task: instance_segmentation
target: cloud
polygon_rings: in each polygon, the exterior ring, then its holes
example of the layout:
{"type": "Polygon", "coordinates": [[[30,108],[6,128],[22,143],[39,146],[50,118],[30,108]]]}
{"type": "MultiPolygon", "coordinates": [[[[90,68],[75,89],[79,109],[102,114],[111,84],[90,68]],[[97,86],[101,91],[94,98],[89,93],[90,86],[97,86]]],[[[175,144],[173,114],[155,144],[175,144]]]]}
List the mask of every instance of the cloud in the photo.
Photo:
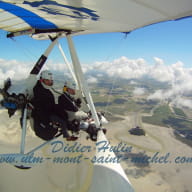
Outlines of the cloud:
{"type": "Polygon", "coordinates": [[[180,61],[171,65],[166,65],[164,61],[160,58],[154,57],[154,64],[150,64],[146,62],[143,58],[134,59],[130,59],[126,57],[121,57],[113,61],[109,62],[110,61],[95,62],[92,66],[86,67],[85,73],[91,70],[96,72],[97,73],[101,72],[111,77],[117,77],[125,79],[137,79],[142,77],[147,76],[160,82],[166,82],[171,83],[180,81],[184,81],[188,76],[188,80],[191,80],[192,76],[192,69],[188,69],[184,68],[184,64],[180,61]]]}
{"type": "MultiPolygon", "coordinates": [[[[176,83],[181,83],[185,81],[190,81],[192,78],[192,68],[187,68],[189,69],[184,68],[184,64],[179,61],[171,65],[166,65],[162,59],[154,57],[154,63],[153,65],[146,62],[143,58],[133,59],[128,58],[123,56],[110,62],[108,61],[104,61],[96,62],[91,65],[82,65],[83,71],[85,73],[94,73],[97,75],[102,75],[104,74],[113,77],[115,76],[120,78],[129,79],[136,79],[140,78],[144,76],[148,76],[158,81],[164,82],[168,82],[173,84],[176,83]]],[[[34,63],[30,63],[22,62],[14,60],[8,60],[0,59],[0,68],[1,80],[8,76],[15,79],[22,79],[26,77],[34,65],[34,63]]],[[[48,60],[44,68],[49,69],[55,71],[65,71],[67,68],[64,63],[55,63],[52,60],[48,60]]]]}
{"type": "MultiPolygon", "coordinates": [[[[166,83],[170,85],[170,90],[156,90],[153,94],[149,95],[148,99],[163,100],[171,100],[176,103],[181,105],[182,101],[183,101],[183,105],[190,107],[191,106],[189,100],[174,100],[179,97],[188,96],[192,96],[192,88],[191,84],[192,80],[192,68],[185,68],[183,62],[179,61],[171,65],[167,65],[163,60],[157,57],[154,57],[154,64],[148,64],[145,60],[141,58],[133,60],[134,59],[129,59],[125,57],[121,57],[111,62],[96,62],[94,66],[92,66],[92,70],[95,69],[95,72],[99,71],[100,73],[102,72],[111,77],[116,77],[124,79],[138,79],[143,77],[147,77],[153,79],[157,81],[166,83]]],[[[136,88],[133,93],[136,94],[143,94],[144,90],[136,88]]]]}
{"type": "MultiPolygon", "coordinates": [[[[123,56],[112,61],[102,61],[96,62],[90,65],[82,65],[83,72],[87,74],[87,78],[88,82],[96,82],[100,78],[104,76],[108,76],[112,78],[133,79],[139,79],[146,76],[157,81],[167,83],[171,86],[169,90],[156,90],[153,94],[149,95],[148,99],[159,99],[157,100],[166,99],[174,99],[180,96],[188,96],[192,95],[192,88],[191,84],[192,80],[192,68],[185,68],[183,62],[179,61],[171,65],[167,65],[165,61],[158,57],[154,57],[154,63],[148,63],[142,58],[134,59],[130,59],[123,56]]],[[[33,63],[20,62],[15,60],[8,60],[0,59],[0,80],[1,84],[7,77],[17,80],[25,79],[34,65],[33,63]]],[[[63,71],[64,74],[67,68],[64,63],[55,63],[52,61],[48,60],[44,68],[49,69],[55,71],[63,71]]],[[[139,89],[134,90],[134,94],[143,94],[145,90],[139,89]]],[[[178,101],[177,103],[182,103],[178,101]]]]}
{"type": "Polygon", "coordinates": [[[140,96],[145,94],[146,93],[146,89],[144,88],[135,88],[133,91],[133,95],[136,96],[140,96]]]}
{"type": "MultiPolygon", "coordinates": [[[[150,94],[149,99],[156,99],[160,100],[165,99],[169,100],[168,99],[173,101],[176,97],[177,98],[185,96],[189,96],[192,95],[192,88],[191,84],[192,80],[192,69],[190,68],[184,68],[184,67],[183,63],[179,62],[176,63],[170,66],[166,66],[164,65],[154,70],[158,70],[153,73],[153,75],[156,74],[156,80],[161,81],[161,82],[164,81],[170,84],[170,89],[168,90],[158,90],[151,95],[150,94]],[[157,78],[161,76],[160,74],[158,77],[157,71],[161,71],[162,75],[162,78],[157,78]]],[[[175,102],[178,103],[182,103],[180,102],[175,102]]]]}
{"type": "Polygon", "coordinates": [[[88,83],[97,83],[98,79],[94,77],[89,77],[87,80],[88,83]]]}
{"type": "Polygon", "coordinates": [[[176,99],[172,101],[173,104],[180,107],[184,107],[191,108],[192,110],[192,101],[188,99],[179,97],[180,98],[176,98],[176,99]]]}
{"type": "Polygon", "coordinates": [[[106,73],[107,75],[111,77],[115,76],[120,77],[125,79],[138,78],[142,77],[146,72],[147,66],[147,65],[144,59],[140,58],[135,60],[129,59],[125,57],[121,57],[121,58],[115,60],[111,62],[96,62],[94,66],[94,69],[97,69],[98,71],[102,71],[106,73]]]}
{"type": "MultiPolygon", "coordinates": [[[[22,80],[27,78],[29,74],[33,67],[34,67],[35,63],[18,61],[16,60],[10,60],[0,59],[0,83],[1,85],[3,81],[9,77],[14,80],[22,80]]],[[[44,69],[48,69],[54,71],[64,71],[68,69],[64,63],[55,63],[51,60],[50,60],[48,61],[47,61],[45,66],[44,69]]]]}
{"type": "Polygon", "coordinates": [[[27,75],[30,71],[30,68],[31,64],[29,63],[19,62],[15,60],[8,60],[0,59],[0,81],[2,81],[9,77],[14,79],[16,80],[20,80],[27,77],[27,75]]]}
{"type": "Polygon", "coordinates": [[[150,67],[148,70],[148,74],[147,75],[156,80],[162,82],[168,82],[173,80],[174,76],[174,71],[172,67],[173,66],[167,66],[165,65],[163,60],[159,58],[154,57],[156,58],[154,58],[155,62],[155,65],[150,67]]]}
{"type": "Polygon", "coordinates": [[[45,64],[44,69],[48,69],[54,71],[63,71],[67,70],[67,68],[65,64],[66,63],[59,63],[61,62],[55,63],[54,61],[50,60],[49,59],[46,63],[46,66],[45,64]]]}

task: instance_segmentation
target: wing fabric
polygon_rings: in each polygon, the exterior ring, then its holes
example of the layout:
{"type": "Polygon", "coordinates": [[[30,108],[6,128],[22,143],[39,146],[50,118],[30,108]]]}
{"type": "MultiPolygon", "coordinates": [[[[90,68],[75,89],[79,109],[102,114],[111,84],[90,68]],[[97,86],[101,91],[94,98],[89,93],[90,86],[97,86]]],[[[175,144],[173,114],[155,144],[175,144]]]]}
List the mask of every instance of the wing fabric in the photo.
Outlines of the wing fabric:
{"type": "Polygon", "coordinates": [[[128,32],[141,27],[168,20],[174,20],[190,16],[192,15],[192,1],[190,0],[138,0],[104,0],[106,1],[100,0],[95,1],[93,0],[84,0],[78,1],[70,0],[40,0],[36,1],[32,0],[7,0],[3,1],[0,1],[0,29],[2,29],[11,32],[15,32],[32,29],[63,29],[72,31],[78,34],[100,33],[109,32],[128,32]]]}
{"type": "Polygon", "coordinates": [[[39,16],[33,12],[16,5],[4,2],[0,2],[0,7],[2,10],[0,13],[0,25],[2,29],[13,32],[18,31],[22,31],[26,29],[32,28],[39,29],[52,29],[57,28],[56,25],[50,22],[39,16]]]}

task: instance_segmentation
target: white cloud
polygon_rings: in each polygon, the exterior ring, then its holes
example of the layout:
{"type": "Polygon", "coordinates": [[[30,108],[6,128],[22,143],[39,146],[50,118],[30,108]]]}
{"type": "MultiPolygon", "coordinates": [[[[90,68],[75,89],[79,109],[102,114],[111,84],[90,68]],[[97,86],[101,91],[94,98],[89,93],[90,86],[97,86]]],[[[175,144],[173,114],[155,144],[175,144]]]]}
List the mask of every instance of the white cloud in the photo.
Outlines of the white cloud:
{"type": "Polygon", "coordinates": [[[45,64],[44,68],[54,71],[63,71],[67,69],[66,65],[63,63],[55,63],[54,61],[50,60],[49,59],[46,63],[46,66],[45,64]]]}
{"type": "MultiPolygon", "coordinates": [[[[147,63],[143,58],[134,59],[130,59],[126,57],[121,57],[112,61],[104,61],[96,62],[91,65],[83,65],[83,72],[89,74],[88,79],[89,82],[96,82],[99,77],[106,76],[128,79],[138,79],[142,77],[147,76],[160,82],[166,82],[170,85],[170,89],[166,91],[164,90],[158,90],[148,97],[151,99],[174,99],[180,96],[186,96],[192,93],[192,88],[191,84],[192,80],[192,68],[185,68],[183,62],[179,61],[171,65],[167,65],[163,60],[157,57],[154,57],[154,63],[152,64],[147,63]]],[[[14,60],[8,60],[0,59],[0,84],[8,77],[17,80],[23,79],[27,77],[30,71],[34,65],[34,63],[21,62],[14,60]]],[[[44,68],[47,68],[54,71],[65,71],[67,66],[63,63],[55,63],[52,61],[48,60],[44,68]]],[[[135,94],[143,94],[144,90],[139,89],[135,90],[135,94]]]]}
{"type": "Polygon", "coordinates": [[[143,76],[146,72],[146,68],[147,66],[145,60],[141,58],[134,60],[129,59],[125,57],[121,57],[121,58],[115,60],[111,62],[96,62],[94,66],[95,71],[96,70],[105,72],[107,75],[111,77],[116,76],[126,79],[135,78],[139,78],[143,76]]]}
{"type": "Polygon", "coordinates": [[[20,80],[26,78],[29,73],[31,69],[32,64],[30,63],[19,62],[15,60],[8,60],[0,59],[0,80],[1,82],[8,78],[9,77],[16,80],[20,80]]]}
{"type": "Polygon", "coordinates": [[[132,80],[130,82],[131,85],[135,85],[138,84],[136,81],[132,80]]]}
{"type": "Polygon", "coordinates": [[[148,99],[155,100],[162,100],[163,96],[163,90],[158,90],[152,94],[148,96],[148,99]]]}
{"type": "MultiPolygon", "coordinates": [[[[26,62],[22,62],[14,60],[8,60],[0,59],[0,83],[1,85],[3,81],[9,77],[14,80],[21,80],[27,78],[27,77],[32,69],[34,67],[35,63],[26,62]]],[[[63,63],[55,63],[52,61],[47,61],[45,66],[44,69],[49,69],[53,71],[63,71],[67,69],[65,64],[63,63]]]]}
{"type": "MultiPolygon", "coordinates": [[[[192,77],[192,69],[190,68],[184,68],[184,66],[182,62],[178,62],[170,66],[166,66],[164,65],[155,69],[156,70],[158,70],[153,73],[153,75],[156,74],[156,79],[156,80],[161,81],[163,80],[161,78],[157,78],[159,77],[157,71],[159,71],[162,73],[163,77],[163,79],[171,85],[170,89],[165,91],[161,90],[157,90],[156,92],[149,96],[149,99],[156,99],[160,100],[165,99],[173,100],[180,97],[180,98],[184,96],[191,95],[192,91],[192,85],[191,87],[192,77]]],[[[177,102],[178,104],[181,103],[181,99],[180,102],[177,102]]],[[[182,100],[183,102],[185,101],[183,100],[182,100]]],[[[153,76],[154,77],[155,79],[155,76],[153,76]]]]}
{"type": "Polygon", "coordinates": [[[188,69],[184,68],[184,64],[182,62],[178,61],[178,62],[171,65],[166,65],[162,59],[155,57],[154,58],[154,65],[148,64],[145,60],[141,58],[135,59],[130,59],[125,57],[121,57],[111,62],[108,61],[98,62],[91,66],[91,70],[93,70],[103,72],[112,77],[115,76],[126,79],[137,78],[135,79],[145,76],[147,76],[161,82],[167,82],[171,84],[180,82],[188,81],[192,80],[192,68],[188,68],[188,69]]]}
{"type": "Polygon", "coordinates": [[[146,89],[144,88],[135,88],[133,91],[133,95],[136,96],[140,96],[145,94],[146,93],[146,89]]]}
{"type": "Polygon", "coordinates": [[[94,77],[89,77],[87,80],[88,83],[97,83],[98,79],[94,77]]]}
{"type": "Polygon", "coordinates": [[[167,66],[165,65],[163,60],[158,58],[154,58],[155,62],[155,65],[149,68],[148,74],[147,75],[161,82],[168,82],[173,80],[174,76],[174,71],[172,67],[171,66],[167,66]]]}
{"type": "Polygon", "coordinates": [[[184,107],[191,108],[192,110],[192,101],[188,99],[179,97],[180,98],[177,98],[171,102],[177,106],[182,107],[184,107]]]}
{"type": "MultiPolygon", "coordinates": [[[[147,98],[151,99],[164,100],[164,99],[169,100],[173,100],[176,98],[188,95],[192,93],[192,88],[191,84],[192,80],[192,68],[185,68],[183,62],[179,61],[171,65],[166,65],[164,61],[160,58],[154,57],[154,65],[148,64],[145,60],[141,58],[133,60],[134,59],[129,59],[125,57],[120,58],[115,60],[111,62],[97,62],[94,66],[97,71],[104,72],[111,77],[117,77],[127,79],[137,79],[142,77],[147,76],[160,82],[167,82],[170,86],[170,90],[158,90],[152,94],[147,98]]],[[[191,106],[189,101],[183,100],[178,100],[177,103],[182,103],[186,105],[191,106]]],[[[132,93],[137,94],[143,94],[143,90],[137,89],[132,93]]]]}

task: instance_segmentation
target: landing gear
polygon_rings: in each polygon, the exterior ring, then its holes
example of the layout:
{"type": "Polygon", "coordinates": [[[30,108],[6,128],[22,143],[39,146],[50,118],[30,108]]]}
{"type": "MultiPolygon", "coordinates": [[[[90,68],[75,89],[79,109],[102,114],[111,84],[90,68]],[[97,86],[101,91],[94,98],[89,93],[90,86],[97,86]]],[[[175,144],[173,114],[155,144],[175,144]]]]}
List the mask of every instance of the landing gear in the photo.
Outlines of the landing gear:
{"type": "Polygon", "coordinates": [[[101,130],[102,130],[105,135],[107,131],[105,128],[101,129],[100,127],[100,129],[96,128],[95,124],[90,124],[86,132],[90,135],[88,136],[87,137],[88,140],[90,137],[91,140],[96,142],[97,141],[98,131],[101,130]]]}
{"type": "Polygon", "coordinates": [[[79,131],[83,131],[87,133],[88,134],[86,138],[89,139],[91,139],[93,141],[97,141],[97,135],[99,130],[103,130],[103,133],[106,134],[107,130],[103,128],[97,128],[96,125],[92,119],[90,120],[92,121],[84,120],[79,121],[77,120],[73,120],[73,121],[69,123],[68,127],[68,131],[69,130],[73,133],[77,133],[78,135],[79,131]]]}

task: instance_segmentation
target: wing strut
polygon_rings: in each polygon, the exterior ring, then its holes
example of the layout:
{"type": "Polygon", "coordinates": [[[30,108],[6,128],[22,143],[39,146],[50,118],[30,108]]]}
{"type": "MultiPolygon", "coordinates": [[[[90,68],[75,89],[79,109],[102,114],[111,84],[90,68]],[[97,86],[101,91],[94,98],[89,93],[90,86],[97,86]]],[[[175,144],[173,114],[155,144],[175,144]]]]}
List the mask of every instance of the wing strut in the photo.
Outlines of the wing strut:
{"type": "Polygon", "coordinates": [[[57,44],[61,54],[63,57],[64,61],[66,64],[73,78],[73,79],[78,86],[79,88],[79,84],[75,75],[74,72],[73,66],[71,66],[71,65],[67,59],[67,58],[59,42],[57,44]]]}
{"type": "Polygon", "coordinates": [[[24,152],[25,148],[25,141],[27,126],[27,105],[29,104],[26,104],[24,110],[22,120],[22,133],[21,138],[20,153],[23,154],[24,154],[25,150],[24,152]]]}
{"type": "Polygon", "coordinates": [[[41,56],[33,68],[30,73],[31,74],[37,75],[43,66],[47,59],[49,54],[50,54],[52,50],[57,42],[61,35],[56,36],[54,39],[50,39],[53,41],[51,43],[44,53],[44,54],[41,55],[41,56]]]}
{"type": "Polygon", "coordinates": [[[100,128],[100,122],[98,117],[97,114],[92,98],[91,94],[89,90],[87,82],[84,77],[82,69],[77,55],[76,50],[75,48],[70,34],[68,34],[66,35],[69,48],[73,65],[74,71],[76,75],[77,79],[79,83],[80,88],[83,92],[86,98],[90,108],[92,115],[92,116],[95,121],[95,125],[96,123],[97,128],[100,128]]]}

